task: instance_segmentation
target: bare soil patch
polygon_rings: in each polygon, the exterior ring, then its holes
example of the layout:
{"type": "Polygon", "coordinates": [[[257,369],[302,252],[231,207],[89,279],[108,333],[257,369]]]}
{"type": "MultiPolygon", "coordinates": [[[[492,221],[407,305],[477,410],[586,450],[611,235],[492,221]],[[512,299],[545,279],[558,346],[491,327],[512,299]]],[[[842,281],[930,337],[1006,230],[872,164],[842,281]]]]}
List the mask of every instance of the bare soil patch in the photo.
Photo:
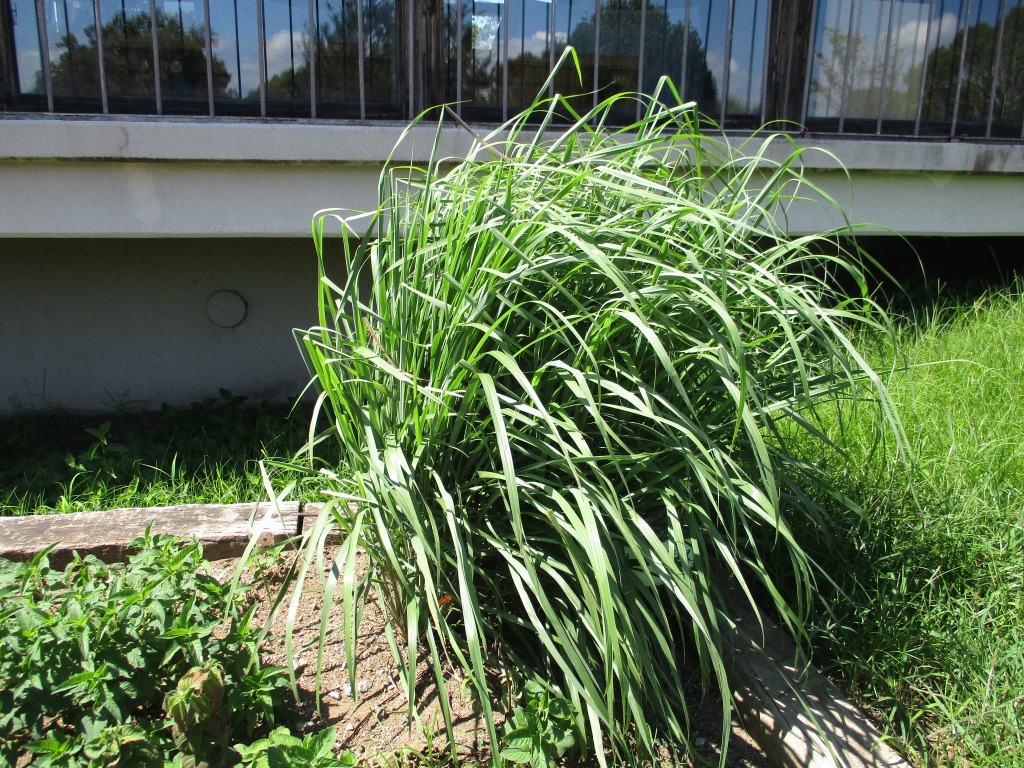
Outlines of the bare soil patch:
{"type": "MultiPolygon", "coordinates": [[[[384,633],[384,623],[378,606],[368,601],[356,641],[356,691],[351,691],[343,638],[338,630],[340,608],[332,618],[332,631],[323,650],[318,713],[316,687],[316,673],[323,593],[312,590],[321,584],[317,578],[310,576],[294,622],[295,671],[300,694],[297,710],[304,731],[318,731],[330,725],[336,729],[338,749],[350,749],[361,758],[361,765],[420,766],[424,754],[448,751],[437,688],[424,661],[419,663],[416,693],[420,709],[419,722],[410,722],[406,697],[384,633]]],[[[490,755],[486,726],[457,670],[450,670],[444,693],[450,703],[460,764],[464,766],[485,765],[490,755]]],[[[692,713],[697,754],[678,762],[662,761],[657,768],[684,768],[708,762],[717,766],[721,751],[721,702],[707,698],[692,713]]],[[[770,768],[766,755],[733,720],[728,746],[726,768],[770,768]]],[[[260,620],[265,619],[287,564],[282,562],[256,573],[247,572],[242,580],[255,584],[252,593],[260,620]]],[[[278,612],[263,657],[266,664],[285,667],[289,665],[284,642],[287,600],[278,612]]],[[[214,577],[230,580],[238,562],[235,558],[214,561],[211,566],[214,577]]],[[[584,766],[577,759],[565,765],[584,766]]],[[[699,700],[699,691],[695,688],[693,700],[699,700]]]]}

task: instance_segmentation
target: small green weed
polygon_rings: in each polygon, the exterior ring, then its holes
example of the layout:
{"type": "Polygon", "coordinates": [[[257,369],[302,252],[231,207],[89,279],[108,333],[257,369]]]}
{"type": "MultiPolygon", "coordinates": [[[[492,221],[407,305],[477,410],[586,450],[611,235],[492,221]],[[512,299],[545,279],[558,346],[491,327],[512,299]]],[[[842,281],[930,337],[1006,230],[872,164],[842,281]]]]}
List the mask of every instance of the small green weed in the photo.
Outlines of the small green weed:
{"type": "MultiPolygon", "coordinates": [[[[264,499],[266,495],[258,463],[261,458],[292,458],[308,438],[308,415],[265,404],[250,405],[245,398],[223,390],[219,399],[210,398],[181,411],[166,407],[159,412],[115,416],[99,419],[59,414],[25,414],[6,421],[0,431],[0,516],[198,503],[238,503],[264,499]]],[[[312,487],[297,487],[296,498],[312,497],[312,487]]]]}
{"type": "Polygon", "coordinates": [[[506,723],[503,741],[505,746],[500,753],[501,758],[515,764],[527,765],[531,768],[548,768],[577,744],[574,722],[574,714],[571,702],[564,697],[535,681],[531,680],[526,683],[522,698],[522,703],[514,708],[511,718],[506,723]]]}
{"type": "Polygon", "coordinates": [[[253,624],[253,607],[243,611],[244,588],[221,584],[204,572],[201,544],[148,533],[134,543],[140,550],[126,565],[107,565],[92,557],[76,557],[63,572],[51,569],[45,552],[25,564],[0,560],[0,760],[12,764],[30,755],[32,766],[165,765],[169,760],[184,766],[224,763],[232,744],[249,738],[258,727],[275,724],[286,677],[282,669],[261,667],[258,650],[263,631],[253,624]]]}
{"type": "Polygon", "coordinates": [[[335,739],[335,731],[332,726],[315,734],[309,734],[302,738],[292,735],[287,728],[279,727],[272,731],[268,737],[259,740],[248,746],[238,746],[234,748],[241,756],[241,765],[246,768],[354,768],[359,764],[353,752],[345,750],[335,757],[333,750],[335,739]]]}

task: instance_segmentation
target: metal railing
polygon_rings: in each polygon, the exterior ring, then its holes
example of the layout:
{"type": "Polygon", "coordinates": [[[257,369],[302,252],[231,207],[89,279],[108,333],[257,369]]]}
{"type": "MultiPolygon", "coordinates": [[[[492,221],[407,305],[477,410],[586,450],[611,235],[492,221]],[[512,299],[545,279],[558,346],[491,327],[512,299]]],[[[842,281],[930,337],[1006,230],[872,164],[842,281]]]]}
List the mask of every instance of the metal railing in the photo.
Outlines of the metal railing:
{"type": "Polygon", "coordinates": [[[809,73],[806,123],[824,130],[879,135],[931,136],[1024,139],[1024,3],[1020,0],[931,0],[881,3],[864,0],[822,0],[816,6],[816,34],[809,73]]]}
{"type": "Polygon", "coordinates": [[[1,0],[0,44],[7,69],[3,109],[28,111],[356,118],[407,117],[430,104],[451,100],[468,119],[497,121],[528,104],[567,44],[578,50],[584,82],[567,72],[551,88],[592,101],[619,91],[651,92],[661,75],[672,77],[684,95],[725,127],[748,128],[782,117],[816,132],[906,136],[974,136],[993,139],[1024,139],[1024,0],[382,0],[1,0]],[[785,101],[773,95],[784,80],[785,101]]]}

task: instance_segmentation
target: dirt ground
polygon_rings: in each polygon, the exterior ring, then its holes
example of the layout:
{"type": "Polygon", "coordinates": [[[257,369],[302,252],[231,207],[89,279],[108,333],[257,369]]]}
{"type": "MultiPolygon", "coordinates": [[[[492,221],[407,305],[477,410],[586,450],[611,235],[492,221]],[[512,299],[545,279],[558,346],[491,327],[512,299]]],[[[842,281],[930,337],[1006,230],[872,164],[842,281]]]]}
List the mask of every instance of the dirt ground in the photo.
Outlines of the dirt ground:
{"type": "MultiPolygon", "coordinates": [[[[352,750],[364,765],[416,766],[422,753],[444,748],[443,723],[436,688],[424,662],[419,665],[417,691],[420,707],[420,725],[409,725],[407,701],[384,634],[381,613],[375,604],[367,604],[357,640],[356,696],[350,689],[343,641],[339,632],[328,639],[324,651],[321,674],[319,715],[315,705],[317,653],[321,615],[321,594],[307,590],[302,597],[294,625],[295,668],[302,701],[299,708],[305,731],[318,731],[334,725],[337,735],[336,747],[352,750]]],[[[489,753],[486,728],[458,674],[453,670],[445,686],[453,717],[461,764],[468,766],[484,765],[489,753]]],[[[721,750],[721,702],[707,700],[693,714],[696,755],[679,762],[663,761],[657,768],[683,768],[707,763],[718,766],[721,750]]],[[[733,722],[729,740],[726,768],[769,768],[770,763],[755,742],[733,722]]],[[[258,604],[257,615],[264,619],[285,565],[277,563],[242,578],[255,585],[251,595],[258,604]]],[[[287,602],[279,609],[264,657],[265,664],[287,667],[284,639],[287,602]]],[[[213,575],[220,579],[232,578],[237,560],[222,560],[212,563],[213,575]]],[[[581,765],[577,760],[565,765],[581,765]]]]}

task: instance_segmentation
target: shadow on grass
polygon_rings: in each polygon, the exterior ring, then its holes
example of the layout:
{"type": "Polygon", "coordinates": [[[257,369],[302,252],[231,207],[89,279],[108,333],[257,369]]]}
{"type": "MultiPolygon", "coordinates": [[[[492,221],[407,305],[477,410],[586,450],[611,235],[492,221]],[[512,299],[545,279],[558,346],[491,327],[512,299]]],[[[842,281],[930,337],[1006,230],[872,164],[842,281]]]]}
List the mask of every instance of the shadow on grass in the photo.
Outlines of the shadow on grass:
{"type": "MultiPolygon", "coordinates": [[[[309,408],[290,409],[265,403],[251,404],[244,398],[223,390],[220,399],[209,398],[187,409],[98,417],[82,417],[64,413],[18,415],[6,420],[0,433],[0,515],[91,510],[116,506],[151,506],[186,503],[233,503],[267,498],[258,463],[263,458],[292,458],[307,440],[309,408]]],[[[320,455],[319,462],[329,461],[332,457],[320,455]]]]}

